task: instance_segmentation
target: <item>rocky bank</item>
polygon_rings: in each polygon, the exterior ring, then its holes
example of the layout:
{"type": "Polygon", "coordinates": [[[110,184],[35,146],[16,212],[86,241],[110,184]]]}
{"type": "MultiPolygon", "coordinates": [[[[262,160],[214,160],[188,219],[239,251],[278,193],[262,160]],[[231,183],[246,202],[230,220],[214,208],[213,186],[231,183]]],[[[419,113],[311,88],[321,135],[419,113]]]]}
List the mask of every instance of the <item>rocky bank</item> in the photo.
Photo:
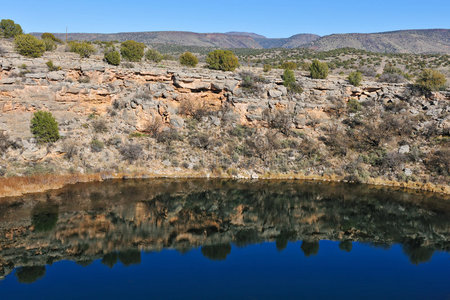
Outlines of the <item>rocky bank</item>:
{"type": "Polygon", "coordinates": [[[3,52],[0,57],[0,130],[7,134],[0,149],[0,174],[3,178],[0,196],[17,195],[27,191],[22,181],[21,188],[15,187],[13,177],[72,174],[81,180],[92,180],[126,176],[163,176],[258,178],[311,178],[325,180],[341,180],[396,185],[449,193],[449,130],[450,92],[444,91],[423,95],[406,84],[391,84],[364,81],[360,87],[351,86],[345,79],[332,76],[325,80],[313,80],[301,72],[296,72],[297,81],[303,88],[302,94],[292,94],[283,86],[280,69],[264,73],[258,68],[224,72],[209,70],[203,67],[183,68],[177,62],[163,61],[160,65],[137,63],[114,67],[106,64],[99,55],[83,60],[73,53],[53,52],[36,59],[24,58],[14,52],[11,44],[2,40],[3,52]],[[30,121],[34,112],[40,110],[51,111],[59,124],[61,139],[53,144],[38,144],[30,132],[30,121]],[[61,70],[49,71],[46,63],[50,59],[61,70]],[[251,72],[250,84],[243,72],[251,72]]]}

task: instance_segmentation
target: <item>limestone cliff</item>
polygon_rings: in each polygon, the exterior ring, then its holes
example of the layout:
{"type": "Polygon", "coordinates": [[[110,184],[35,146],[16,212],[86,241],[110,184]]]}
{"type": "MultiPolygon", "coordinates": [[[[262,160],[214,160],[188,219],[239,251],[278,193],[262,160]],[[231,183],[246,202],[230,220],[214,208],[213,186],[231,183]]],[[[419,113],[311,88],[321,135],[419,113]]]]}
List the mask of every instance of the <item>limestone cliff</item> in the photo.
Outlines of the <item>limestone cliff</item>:
{"type": "MultiPolygon", "coordinates": [[[[290,94],[282,84],[281,69],[265,73],[258,69],[241,70],[234,73],[213,71],[203,68],[183,68],[174,62],[166,61],[157,66],[138,62],[128,68],[108,66],[99,56],[81,60],[74,53],[54,52],[37,59],[24,58],[14,53],[11,47],[0,56],[0,131],[4,132],[0,156],[0,175],[6,177],[48,174],[110,174],[104,176],[134,175],[236,177],[258,178],[279,177],[301,178],[305,177],[390,184],[397,184],[449,193],[449,92],[445,91],[422,95],[406,84],[388,84],[376,82],[365,82],[359,87],[350,86],[345,79],[333,76],[326,80],[313,80],[300,72],[296,72],[297,82],[304,88],[301,94],[290,94]],[[51,111],[58,121],[62,139],[51,145],[37,144],[29,129],[32,114],[39,110],[51,111]],[[50,72],[45,63],[50,59],[62,70],[50,72]],[[245,83],[243,71],[252,72],[252,84],[245,83]]],[[[9,193],[0,189],[0,195],[9,193]]]]}

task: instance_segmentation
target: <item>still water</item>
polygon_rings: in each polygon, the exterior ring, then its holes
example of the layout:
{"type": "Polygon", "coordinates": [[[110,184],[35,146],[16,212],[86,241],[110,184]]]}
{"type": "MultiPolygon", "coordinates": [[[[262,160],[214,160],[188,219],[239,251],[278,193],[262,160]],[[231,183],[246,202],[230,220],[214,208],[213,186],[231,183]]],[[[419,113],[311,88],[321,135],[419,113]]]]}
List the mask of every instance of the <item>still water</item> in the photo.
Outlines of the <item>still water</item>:
{"type": "Polygon", "coordinates": [[[226,299],[233,298],[256,299],[350,299],[450,299],[450,198],[442,196],[370,187],[362,185],[314,183],[287,181],[251,181],[193,180],[185,181],[163,180],[128,180],[89,184],[78,184],[47,193],[0,200],[0,299],[118,299],[143,297],[147,299],[226,299]]]}

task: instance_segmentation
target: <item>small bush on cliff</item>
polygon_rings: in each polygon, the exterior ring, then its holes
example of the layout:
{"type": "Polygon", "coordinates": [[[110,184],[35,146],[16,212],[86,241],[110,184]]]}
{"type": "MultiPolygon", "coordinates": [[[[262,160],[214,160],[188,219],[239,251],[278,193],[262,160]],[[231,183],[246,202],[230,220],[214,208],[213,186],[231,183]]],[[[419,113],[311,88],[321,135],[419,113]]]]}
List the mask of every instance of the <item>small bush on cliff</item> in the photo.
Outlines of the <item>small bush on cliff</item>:
{"type": "Polygon", "coordinates": [[[207,55],[206,62],[207,64],[210,69],[220,70],[227,71],[234,71],[239,65],[238,59],[232,51],[228,50],[214,50],[207,55]]]}
{"type": "Polygon", "coordinates": [[[111,65],[118,66],[120,63],[121,58],[119,52],[115,50],[111,50],[113,51],[109,51],[105,52],[104,56],[104,60],[109,64],[111,65]]]}
{"type": "Polygon", "coordinates": [[[358,71],[356,71],[349,74],[348,79],[349,83],[355,86],[359,86],[362,80],[362,73],[358,71]]]}
{"type": "Polygon", "coordinates": [[[15,37],[15,48],[18,53],[24,56],[37,58],[42,56],[46,49],[43,41],[29,34],[22,34],[15,37]]]}
{"type": "Polygon", "coordinates": [[[149,49],[145,54],[145,56],[146,60],[158,63],[159,62],[163,60],[163,55],[161,55],[161,53],[154,49],[149,49]]]}
{"type": "Polygon", "coordinates": [[[180,57],[180,64],[185,66],[194,67],[198,64],[198,59],[195,55],[190,52],[184,52],[180,57]]]}
{"type": "Polygon", "coordinates": [[[296,82],[296,80],[294,72],[290,69],[285,69],[283,76],[283,85],[287,88],[289,92],[294,93],[302,93],[303,91],[302,87],[296,82]]]}
{"type": "Polygon", "coordinates": [[[24,33],[20,25],[15,23],[13,20],[7,19],[2,19],[0,22],[0,36],[7,38],[15,37],[24,33]]]}
{"type": "Polygon", "coordinates": [[[53,61],[51,60],[49,60],[46,64],[48,68],[49,71],[56,71],[61,70],[61,67],[59,66],[54,65],[53,61]]]}
{"type": "Polygon", "coordinates": [[[328,74],[328,67],[327,63],[323,62],[321,62],[318,60],[313,60],[313,61],[310,67],[310,72],[311,78],[316,79],[323,79],[327,78],[328,74]]]}
{"type": "Polygon", "coordinates": [[[101,141],[97,139],[93,139],[90,144],[91,150],[93,152],[100,152],[102,151],[104,147],[104,143],[101,141]]]}
{"type": "Polygon", "coordinates": [[[132,40],[128,40],[122,43],[121,44],[121,54],[124,59],[129,60],[127,61],[137,62],[141,61],[141,60],[144,55],[145,44],[141,43],[132,40]]]}
{"type": "Polygon", "coordinates": [[[416,81],[416,85],[422,89],[428,91],[436,91],[445,88],[446,80],[445,75],[441,73],[438,71],[430,69],[425,69],[420,75],[416,81]]]}
{"type": "Polygon", "coordinates": [[[141,156],[143,149],[141,145],[137,144],[129,144],[121,147],[120,150],[119,150],[124,159],[125,159],[131,163],[131,162],[135,161],[141,156]]]}
{"type": "Polygon", "coordinates": [[[40,143],[44,143],[55,142],[60,138],[59,133],[58,124],[53,116],[50,112],[42,111],[37,111],[31,120],[31,124],[30,128],[32,133],[40,143]]]}
{"type": "Polygon", "coordinates": [[[0,157],[11,145],[12,147],[13,143],[9,138],[9,135],[5,132],[4,131],[0,131],[0,157]]]}
{"type": "Polygon", "coordinates": [[[79,54],[81,58],[88,58],[93,54],[97,51],[96,50],[95,46],[88,42],[70,42],[69,45],[70,52],[73,52],[79,54]]]}

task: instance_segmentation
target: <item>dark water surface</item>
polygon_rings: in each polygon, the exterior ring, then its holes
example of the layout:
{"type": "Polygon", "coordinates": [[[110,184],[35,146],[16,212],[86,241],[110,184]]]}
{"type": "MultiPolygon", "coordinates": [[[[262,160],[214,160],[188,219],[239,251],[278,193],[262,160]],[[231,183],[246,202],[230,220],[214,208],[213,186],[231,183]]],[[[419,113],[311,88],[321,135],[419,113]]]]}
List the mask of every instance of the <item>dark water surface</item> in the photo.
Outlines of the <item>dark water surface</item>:
{"type": "Polygon", "coordinates": [[[224,299],[233,298],[256,299],[450,299],[450,199],[443,196],[370,187],[361,185],[313,183],[289,181],[221,181],[193,180],[185,181],[163,180],[131,180],[77,185],[43,194],[0,200],[0,299],[115,299],[131,298],[158,299],[165,298],[224,299]]]}

